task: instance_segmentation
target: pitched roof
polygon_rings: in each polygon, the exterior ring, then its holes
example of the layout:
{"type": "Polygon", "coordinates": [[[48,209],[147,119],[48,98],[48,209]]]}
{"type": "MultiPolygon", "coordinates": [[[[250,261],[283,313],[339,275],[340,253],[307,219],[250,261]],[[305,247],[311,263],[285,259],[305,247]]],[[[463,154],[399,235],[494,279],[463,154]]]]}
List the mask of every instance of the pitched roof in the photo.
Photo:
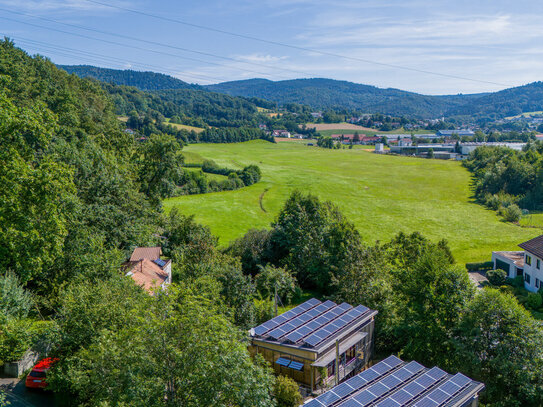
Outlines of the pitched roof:
{"type": "Polygon", "coordinates": [[[538,257],[543,258],[543,235],[541,235],[537,237],[522,243],[518,246],[522,248],[526,251],[538,257]]]}
{"type": "Polygon", "coordinates": [[[160,258],[161,253],[161,247],[136,247],[133,252],[130,258],[130,261],[137,261],[142,259],[146,259],[155,260],[160,258]]]}
{"type": "Polygon", "coordinates": [[[313,298],[294,308],[252,329],[251,336],[256,339],[317,351],[324,348],[338,337],[363,322],[371,319],[378,312],[361,305],[354,307],[347,303],[337,304],[331,301],[322,302],[313,298]]]}
{"type": "Polygon", "coordinates": [[[415,361],[407,363],[394,356],[391,356],[368,369],[336,386],[305,404],[304,407],[348,407],[355,406],[360,407],[373,406],[388,407],[392,406],[433,407],[439,407],[443,406],[454,407],[464,406],[481,392],[484,388],[484,384],[475,381],[460,373],[451,375],[437,367],[429,369],[415,361]]]}
{"type": "Polygon", "coordinates": [[[154,262],[148,259],[143,259],[138,261],[132,261],[127,264],[127,275],[130,275],[136,284],[148,291],[152,289],[160,288],[163,283],[168,279],[168,273],[164,271],[154,262]]]}

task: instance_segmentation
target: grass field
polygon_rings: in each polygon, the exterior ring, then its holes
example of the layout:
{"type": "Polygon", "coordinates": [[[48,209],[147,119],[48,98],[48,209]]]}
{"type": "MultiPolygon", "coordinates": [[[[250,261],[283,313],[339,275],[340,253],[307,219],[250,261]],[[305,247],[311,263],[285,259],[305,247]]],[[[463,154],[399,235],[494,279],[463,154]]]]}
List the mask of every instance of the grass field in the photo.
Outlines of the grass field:
{"type": "Polygon", "coordinates": [[[197,133],[204,131],[204,128],[186,125],[174,123],[171,123],[169,118],[167,118],[163,121],[166,123],[170,125],[178,130],[184,129],[188,131],[192,131],[193,130],[197,133]]]}
{"type": "Polygon", "coordinates": [[[400,231],[410,232],[417,231],[434,240],[446,237],[458,262],[490,260],[491,250],[504,250],[515,249],[517,244],[539,235],[540,229],[525,228],[502,222],[494,212],[472,202],[469,186],[470,175],[459,162],[379,155],[358,149],[327,150],[296,143],[282,143],[274,144],[259,140],[237,144],[193,144],[183,150],[195,158],[198,154],[230,168],[240,168],[245,165],[258,164],[264,175],[259,183],[239,190],[179,197],[166,200],[164,204],[166,211],[176,205],[184,214],[195,214],[197,220],[210,226],[213,233],[219,236],[221,246],[242,235],[251,228],[268,228],[292,190],[297,189],[315,194],[320,198],[333,201],[358,228],[364,240],[369,243],[388,240],[400,231]],[[259,199],[261,193],[264,211],[260,208],[259,199]]]}

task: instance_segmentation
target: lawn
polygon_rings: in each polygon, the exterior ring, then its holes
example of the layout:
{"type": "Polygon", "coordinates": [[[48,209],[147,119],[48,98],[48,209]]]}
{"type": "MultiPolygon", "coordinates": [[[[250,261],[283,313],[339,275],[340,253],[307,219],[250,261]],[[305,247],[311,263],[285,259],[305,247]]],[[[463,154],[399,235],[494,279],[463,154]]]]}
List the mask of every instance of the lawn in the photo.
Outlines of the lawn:
{"type": "Polygon", "coordinates": [[[210,226],[212,232],[220,237],[220,244],[224,245],[253,228],[268,228],[293,189],[316,194],[319,198],[333,201],[357,227],[366,242],[386,241],[400,231],[410,232],[417,231],[434,240],[444,238],[448,241],[458,262],[489,261],[492,250],[514,250],[517,244],[539,235],[539,229],[524,228],[501,221],[495,213],[472,202],[469,186],[470,175],[459,162],[394,156],[378,155],[358,149],[329,150],[288,142],[275,144],[259,140],[245,143],[229,144],[196,144],[184,147],[194,160],[198,155],[215,160],[218,164],[232,168],[240,168],[249,164],[259,164],[263,174],[262,180],[257,184],[235,191],[176,197],[164,201],[166,211],[175,206],[187,214],[194,214],[197,220],[210,226]],[[258,199],[262,195],[263,212],[258,199]]]}

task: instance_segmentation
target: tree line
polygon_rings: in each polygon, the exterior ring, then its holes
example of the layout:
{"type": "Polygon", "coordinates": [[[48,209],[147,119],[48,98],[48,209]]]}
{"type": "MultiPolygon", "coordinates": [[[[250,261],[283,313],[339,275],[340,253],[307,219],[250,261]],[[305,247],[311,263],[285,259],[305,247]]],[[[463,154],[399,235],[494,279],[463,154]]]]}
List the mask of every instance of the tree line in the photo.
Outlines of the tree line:
{"type": "Polygon", "coordinates": [[[478,201],[492,209],[496,210],[509,221],[518,221],[522,214],[521,209],[532,210],[541,210],[543,200],[543,146],[541,142],[528,142],[523,151],[517,151],[504,147],[495,147],[483,146],[474,150],[464,162],[464,166],[472,173],[474,194],[478,201]]]}

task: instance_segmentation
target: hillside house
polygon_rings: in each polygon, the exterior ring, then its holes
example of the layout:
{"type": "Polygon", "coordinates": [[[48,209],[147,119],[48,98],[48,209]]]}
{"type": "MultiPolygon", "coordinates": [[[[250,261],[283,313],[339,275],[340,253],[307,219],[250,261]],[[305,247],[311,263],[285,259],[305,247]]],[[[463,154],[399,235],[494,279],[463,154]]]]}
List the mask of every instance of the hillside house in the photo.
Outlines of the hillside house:
{"type": "Polygon", "coordinates": [[[437,367],[427,368],[415,361],[405,362],[394,356],[390,356],[370,368],[327,391],[304,405],[304,407],[368,407],[372,406],[385,407],[399,407],[403,406],[418,407],[477,407],[480,393],[484,390],[484,384],[475,381],[460,373],[452,375],[437,367]]]}
{"type": "Polygon", "coordinates": [[[313,392],[319,384],[340,382],[366,368],[372,359],[374,346],[374,319],[378,312],[361,305],[354,307],[346,303],[338,304],[331,301],[322,302],[316,299],[312,299],[250,330],[251,341],[248,349],[252,355],[260,354],[271,364],[276,374],[289,376],[309,391],[313,392]]]}
{"type": "Polygon", "coordinates": [[[513,278],[522,275],[524,280],[524,285],[527,290],[532,292],[536,292],[543,287],[543,235],[541,235],[518,245],[524,251],[496,251],[492,253],[493,268],[505,270],[509,278],[513,278]]]}
{"type": "Polygon", "coordinates": [[[159,289],[164,289],[172,282],[171,269],[171,260],[165,260],[161,259],[162,252],[160,247],[136,247],[127,263],[122,264],[126,276],[130,276],[136,284],[152,294],[159,289]]]}
{"type": "Polygon", "coordinates": [[[291,136],[290,132],[289,132],[286,130],[273,130],[272,135],[275,137],[279,137],[290,138],[291,136]]]}
{"type": "Polygon", "coordinates": [[[526,289],[533,292],[537,292],[541,288],[543,279],[543,235],[542,235],[518,245],[524,250],[524,266],[523,270],[524,280],[524,285],[526,289]]]}

